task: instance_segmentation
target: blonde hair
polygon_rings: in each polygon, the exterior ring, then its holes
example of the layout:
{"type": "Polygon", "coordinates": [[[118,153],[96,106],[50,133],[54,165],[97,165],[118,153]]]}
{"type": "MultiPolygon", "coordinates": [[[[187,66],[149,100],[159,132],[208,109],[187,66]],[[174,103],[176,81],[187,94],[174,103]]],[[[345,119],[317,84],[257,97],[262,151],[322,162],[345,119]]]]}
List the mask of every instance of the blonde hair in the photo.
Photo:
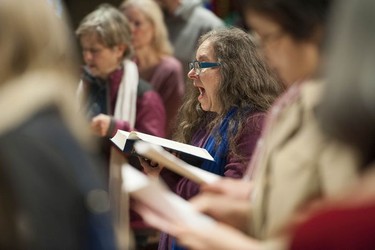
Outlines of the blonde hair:
{"type": "Polygon", "coordinates": [[[149,20],[152,24],[154,28],[154,36],[152,45],[154,49],[158,55],[172,55],[173,49],[168,37],[168,34],[166,26],[164,22],[164,17],[159,5],[153,0],[125,0],[120,6],[120,10],[124,12],[125,9],[129,7],[135,7],[139,9],[149,20]]]}
{"type": "Polygon", "coordinates": [[[0,74],[1,84],[9,78],[17,76],[31,69],[55,69],[72,72],[77,70],[76,58],[76,51],[72,43],[73,37],[69,31],[69,27],[64,16],[58,17],[46,0],[41,0],[33,1],[31,6],[27,0],[2,0],[0,11],[0,48],[1,52],[0,61],[0,74]]]}
{"type": "Polygon", "coordinates": [[[0,92],[3,102],[13,103],[12,109],[3,113],[5,118],[0,127],[3,130],[23,120],[41,108],[52,104],[56,106],[69,127],[78,139],[82,139],[81,142],[86,141],[87,137],[83,129],[84,122],[77,112],[75,97],[75,91],[79,78],[79,71],[78,56],[73,34],[63,12],[59,15],[46,0],[33,0],[32,4],[27,0],[1,0],[0,15],[0,92]],[[8,92],[13,93],[13,97],[5,98],[8,92]]]}
{"type": "Polygon", "coordinates": [[[133,55],[133,51],[131,41],[131,31],[129,23],[126,17],[116,8],[109,4],[101,4],[94,11],[89,14],[82,20],[77,29],[76,32],[77,37],[79,38],[83,35],[97,34],[99,38],[101,43],[105,46],[109,48],[119,45],[125,45],[126,49],[123,58],[129,58],[133,55]]]}

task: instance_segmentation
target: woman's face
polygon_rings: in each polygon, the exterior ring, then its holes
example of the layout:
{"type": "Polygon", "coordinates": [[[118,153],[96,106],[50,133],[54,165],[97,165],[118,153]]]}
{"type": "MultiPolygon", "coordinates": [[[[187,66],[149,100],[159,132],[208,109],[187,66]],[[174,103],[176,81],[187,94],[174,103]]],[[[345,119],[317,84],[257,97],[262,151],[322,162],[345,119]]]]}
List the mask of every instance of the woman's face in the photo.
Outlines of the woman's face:
{"type": "Polygon", "coordinates": [[[270,67],[276,71],[279,76],[287,86],[306,79],[312,76],[314,73],[318,64],[319,56],[319,49],[317,44],[311,41],[298,41],[289,34],[282,30],[281,26],[271,19],[264,15],[251,11],[249,11],[246,16],[246,20],[248,24],[254,32],[254,34],[259,40],[260,47],[270,67]]]}
{"type": "Polygon", "coordinates": [[[109,74],[113,72],[120,64],[122,60],[123,55],[125,51],[125,46],[114,46],[113,48],[109,48],[105,46],[100,42],[97,34],[87,34],[80,37],[80,42],[82,49],[83,58],[86,65],[90,71],[93,76],[98,77],[105,79],[107,78],[109,74]]]}
{"type": "Polygon", "coordinates": [[[130,6],[123,10],[123,12],[128,19],[129,20],[132,32],[132,43],[135,50],[150,46],[154,37],[154,29],[153,25],[149,19],[146,16],[138,7],[134,6],[130,6]]]}
{"type": "MultiPolygon", "coordinates": [[[[220,83],[221,76],[219,71],[221,67],[213,67],[211,68],[207,68],[201,69],[199,74],[196,73],[194,69],[191,69],[188,74],[188,77],[193,80],[193,83],[199,92],[198,101],[200,102],[202,110],[206,111],[210,111],[214,112],[219,113],[221,109],[221,105],[218,101],[217,94],[220,83]]],[[[214,52],[214,50],[209,40],[205,40],[199,47],[196,54],[196,60],[200,62],[217,62],[214,52]]]]}

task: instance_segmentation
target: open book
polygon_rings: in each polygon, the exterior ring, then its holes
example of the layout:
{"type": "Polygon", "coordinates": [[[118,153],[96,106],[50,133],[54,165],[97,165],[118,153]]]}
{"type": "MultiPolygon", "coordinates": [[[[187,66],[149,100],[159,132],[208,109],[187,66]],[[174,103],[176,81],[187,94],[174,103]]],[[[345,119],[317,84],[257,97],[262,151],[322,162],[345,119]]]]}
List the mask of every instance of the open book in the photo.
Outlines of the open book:
{"type": "Polygon", "coordinates": [[[135,143],[134,147],[137,153],[152,160],[181,175],[187,178],[200,184],[205,183],[211,183],[221,178],[221,176],[212,173],[191,165],[182,160],[170,153],[165,150],[161,147],[156,145],[141,141],[135,143]]]}
{"type": "Polygon", "coordinates": [[[129,132],[121,130],[118,130],[115,135],[111,140],[119,149],[126,153],[136,153],[134,149],[134,145],[135,141],[139,140],[147,142],[156,145],[158,145],[166,149],[177,153],[181,159],[190,164],[196,166],[200,166],[204,159],[205,160],[214,161],[213,157],[210,155],[206,149],[178,142],[155,136],[150,135],[143,133],[135,131],[129,132]]]}
{"type": "Polygon", "coordinates": [[[198,227],[203,226],[211,226],[215,225],[215,221],[210,217],[195,210],[193,206],[187,201],[170,191],[163,182],[157,179],[151,179],[135,168],[127,164],[122,168],[123,188],[124,191],[129,193],[131,197],[137,201],[141,205],[147,209],[148,216],[144,216],[144,211],[137,210],[137,206],[135,209],[144,219],[148,223],[157,228],[168,233],[173,233],[168,231],[170,227],[167,225],[176,225],[181,224],[198,227]],[[149,220],[150,216],[157,219],[149,220]]]}

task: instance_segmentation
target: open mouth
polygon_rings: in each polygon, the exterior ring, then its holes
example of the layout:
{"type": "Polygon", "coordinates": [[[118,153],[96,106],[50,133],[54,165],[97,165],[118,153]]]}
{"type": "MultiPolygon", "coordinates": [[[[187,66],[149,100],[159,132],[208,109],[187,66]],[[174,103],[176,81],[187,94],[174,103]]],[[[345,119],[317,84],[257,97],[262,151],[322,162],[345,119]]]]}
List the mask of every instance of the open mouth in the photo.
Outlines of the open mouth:
{"type": "Polygon", "coordinates": [[[198,97],[198,99],[202,98],[203,97],[205,93],[205,89],[201,87],[198,87],[198,90],[200,94],[198,97]]]}

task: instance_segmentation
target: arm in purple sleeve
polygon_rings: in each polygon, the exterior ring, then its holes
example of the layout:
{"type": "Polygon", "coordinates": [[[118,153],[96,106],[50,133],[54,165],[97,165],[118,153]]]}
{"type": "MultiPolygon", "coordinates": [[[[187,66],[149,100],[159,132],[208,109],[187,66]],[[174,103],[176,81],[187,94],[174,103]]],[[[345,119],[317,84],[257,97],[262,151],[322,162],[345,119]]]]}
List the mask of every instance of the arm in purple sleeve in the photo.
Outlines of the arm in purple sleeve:
{"type": "Polygon", "coordinates": [[[236,145],[237,155],[235,155],[231,152],[229,152],[225,169],[224,175],[227,177],[238,178],[242,178],[251,159],[253,155],[257,142],[260,137],[264,119],[265,117],[265,113],[257,113],[252,115],[248,118],[243,130],[236,145]]]}

